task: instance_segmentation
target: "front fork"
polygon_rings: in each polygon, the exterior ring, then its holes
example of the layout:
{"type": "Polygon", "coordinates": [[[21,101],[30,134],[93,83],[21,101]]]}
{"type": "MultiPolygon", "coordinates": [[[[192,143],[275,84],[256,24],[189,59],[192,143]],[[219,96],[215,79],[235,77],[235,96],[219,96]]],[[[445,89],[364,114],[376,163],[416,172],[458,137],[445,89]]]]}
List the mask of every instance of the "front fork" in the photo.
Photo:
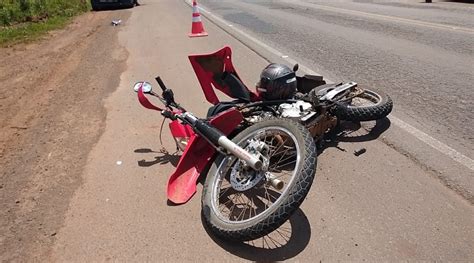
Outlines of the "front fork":
{"type": "Polygon", "coordinates": [[[214,146],[219,146],[226,150],[229,153],[246,162],[247,165],[251,167],[255,170],[261,170],[263,165],[261,161],[256,157],[226,137],[222,132],[203,121],[197,118],[190,113],[186,112],[181,114],[179,118],[188,123],[194,128],[194,130],[214,146]]]}

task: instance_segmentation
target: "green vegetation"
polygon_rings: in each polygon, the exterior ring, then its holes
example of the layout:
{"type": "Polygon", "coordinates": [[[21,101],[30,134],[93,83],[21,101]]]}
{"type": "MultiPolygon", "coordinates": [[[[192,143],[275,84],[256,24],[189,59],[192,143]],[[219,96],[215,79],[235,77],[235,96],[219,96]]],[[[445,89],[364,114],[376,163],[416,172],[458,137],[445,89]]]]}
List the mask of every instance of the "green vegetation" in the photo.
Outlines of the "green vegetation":
{"type": "Polygon", "coordinates": [[[89,0],[0,0],[0,45],[34,39],[46,32],[55,29],[63,27],[73,16],[89,10],[89,0]]]}

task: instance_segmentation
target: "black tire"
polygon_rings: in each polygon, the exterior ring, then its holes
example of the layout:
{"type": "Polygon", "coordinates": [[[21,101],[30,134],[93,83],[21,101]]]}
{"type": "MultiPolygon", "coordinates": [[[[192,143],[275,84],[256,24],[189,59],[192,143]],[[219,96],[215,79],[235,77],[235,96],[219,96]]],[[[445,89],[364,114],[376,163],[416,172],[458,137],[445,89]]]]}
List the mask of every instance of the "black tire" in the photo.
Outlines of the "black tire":
{"type": "Polygon", "coordinates": [[[393,105],[393,101],[388,95],[383,92],[364,89],[362,90],[364,91],[355,98],[348,102],[344,102],[336,103],[335,107],[332,112],[341,120],[354,121],[369,121],[381,119],[387,116],[392,111],[393,105]],[[354,103],[354,99],[364,99],[370,102],[370,105],[365,105],[359,106],[354,103]]]}
{"type": "Polygon", "coordinates": [[[102,8],[102,6],[98,3],[96,2],[98,1],[92,0],[91,1],[92,10],[96,11],[100,11],[102,8]]]}
{"type": "Polygon", "coordinates": [[[135,2],[134,1],[130,1],[130,3],[124,6],[127,8],[133,8],[135,6],[135,2]]]}
{"type": "MultiPolygon", "coordinates": [[[[309,191],[315,176],[316,168],[316,147],[312,137],[306,128],[300,124],[287,119],[270,119],[258,123],[244,130],[232,140],[245,149],[249,139],[269,134],[281,129],[292,134],[291,142],[299,145],[295,149],[299,157],[295,159],[295,172],[290,176],[290,180],[284,187],[282,192],[278,193],[266,187],[269,183],[265,176],[260,183],[247,190],[238,192],[229,182],[229,187],[220,192],[224,180],[219,177],[228,178],[240,161],[231,161],[228,156],[219,155],[212,164],[204,184],[202,199],[202,213],[205,224],[217,237],[228,240],[241,241],[252,240],[265,236],[279,227],[298,209],[309,191]],[[238,208],[242,211],[236,221],[222,220],[222,212],[219,208],[221,196],[229,190],[239,194],[239,198],[251,200],[248,196],[259,198],[258,192],[262,193],[264,189],[269,199],[273,199],[271,204],[266,203],[263,208],[254,208],[254,215],[252,218],[252,208],[250,208],[250,219],[238,221],[241,214],[245,215],[246,208],[238,208]],[[215,203],[213,201],[216,194],[220,194],[215,203]],[[221,172],[222,166],[230,172],[221,172]],[[277,197],[271,195],[282,194],[277,197]],[[217,206],[217,210],[213,204],[217,206]]],[[[273,174],[277,169],[282,175],[286,165],[278,166],[280,160],[285,156],[281,147],[287,151],[287,138],[283,142],[281,135],[275,135],[279,144],[269,151],[269,160],[280,158],[273,171],[271,160],[269,171],[273,174]]],[[[265,136],[266,145],[274,144],[273,139],[268,143],[265,136]]],[[[224,209],[232,204],[236,205],[235,199],[229,204],[224,209]]],[[[227,197],[229,201],[231,197],[229,192],[227,197]]],[[[242,171],[240,169],[237,174],[241,175],[242,171]]],[[[261,199],[257,203],[265,203],[261,199]]],[[[238,205],[243,206],[243,202],[238,205]]]]}

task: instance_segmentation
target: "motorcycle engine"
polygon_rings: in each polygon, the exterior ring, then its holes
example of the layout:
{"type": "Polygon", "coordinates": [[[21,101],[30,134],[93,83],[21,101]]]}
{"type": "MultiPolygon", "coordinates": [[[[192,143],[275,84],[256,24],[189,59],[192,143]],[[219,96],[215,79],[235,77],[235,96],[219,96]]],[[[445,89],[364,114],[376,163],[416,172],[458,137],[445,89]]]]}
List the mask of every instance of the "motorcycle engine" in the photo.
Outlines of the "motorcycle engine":
{"type": "MultiPolygon", "coordinates": [[[[300,120],[303,116],[306,116],[313,113],[314,116],[315,112],[311,112],[312,106],[310,103],[302,101],[298,101],[294,103],[284,103],[279,106],[278,110],[283,118],[291,118],[300,120]]],[[[311,117],[307,118],[308,119],[311,117]]]]}
{"type": "Polygon", "coordinates": [[[263,120],[271,118],[279,117],[292,119],[299,122],[307,128],[315,139],[319,139],[329,130],[336,126],[337,122],[337,118],[326,112],[321,112],[317,111],[313,108],[312,104],[301,100],[299,100],[293,103],[286,103],[280,104],[276,110],[277,115],[267,111],[261,113],[261,114],[249,116],[247,120],[252,123],[257,123],[263,120]]]}
{"type": "Polygon", "coordinates": [[[290,118],[298,121],[306,127],[310,132],[314,138],[318,139],[322,137],[328,130],[336,126],[337,122],[337,118],[326,113],[328,112],[320,113],[313,110],[312,104],[304,101],[298,101],[294,103],[284,103],[279,106],[278,110],[282,117],[286,118],[290,118]]]}

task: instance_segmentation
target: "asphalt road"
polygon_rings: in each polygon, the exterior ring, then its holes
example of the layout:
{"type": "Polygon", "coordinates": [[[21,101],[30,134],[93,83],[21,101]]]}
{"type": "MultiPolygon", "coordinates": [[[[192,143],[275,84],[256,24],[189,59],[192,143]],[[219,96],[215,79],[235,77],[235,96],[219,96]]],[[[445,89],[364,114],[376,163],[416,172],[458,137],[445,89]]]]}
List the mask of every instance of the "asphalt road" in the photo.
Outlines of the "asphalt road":
{"type": "MultiPolygon", "coordinates": [[[[187,37],[190,28],[191,10],[184,2],[171,0],[142,0],[142,6],[132,9],[130,18],[124,17],[118,38],[120,45],[128,51],[128,58],[117,89],[105,102],[107,113],[104,133],[89,154],[82,175],[83,183],[72,198],[61,229],[55,235],[55,243],[50,255],[52,260],[71,262],[103,261],[224,262],[248,260],[259,261],[273,261],[289,259],[300,262],[337,261],[427,260],[434,261],[472,261],[473,223],[474,210],[472,204],[439,181],[431,171],[395,147],[382,140],[382,136],[394,137],[389,133],[397,128],[384,126],[374,134],[369,124],[341,139],[338,145],[328,145],[318,157],[318,171],[311,191],[300,209],[281,230],[269,238],[247,243],[224,242],[215,238],[203,228],[200,216],[200,184],[197,193],[189,203],[181,206],[169,206],[166,201],[166,186],[168,175],[173,171],[179,156],[160,153],[158,134],[162,118],[158,113],[141,108],[131,88],[134,82],[141,79],[152,80],[158,73],[175,92],[177,100],[198,115],[204,115],[209,105],[205,100],[187,58],[189,53],[207,53],[226,45],[232,46],[234,64],[247,84],[257,80],[260,71],[268,61],[208,20],[204,21],[209,37],[193,39],[187,37]],[[352,153],[363,146],[368,152],[358,157],[352,153]]],[[[286,8],[274,9],[272,15],[268,14],[268,3],[261,1],[257,5],[246,2],[226,3],[220,7],[221,12],[230,12],[227,17],[253,25],[263,32],[271,28],[285,30],[283,24],[294,25],[299,21],[274,20],[284,13],[308,22],[293,28],[292,35],[304,37],[305,26],[317,26],[286,8]],[[251,12],[262,12],[257,17],[251,12]]],[[[366,61],[373,56],[366,50],[359,55],[360,69],[355,73],[348,69],[354,57],[347,54],[332,59],[323,70],[340,69],[329,74],[334,81],[343,72],[360,82],[375,76],[382,67],[392,67],[397,61],[382,60],[378,66],[360,59],[362,53],[366,61]],[[369,69],[376,72],[370,74],[360,73],[369,69]],[[340,63],[347,67],[341,71],[340,63]]],[[[174,146],[169,134],[164,133],[164,146],[172,151],[174,146]]],[[[270,35],[282,37],[277,41],[283,45],[289,42],[276,30],[270,35]]],[[[335,30],[327,23],[320,29],[330,32],[335,30]]],[[[321,51],[318,56],[327,56],[317,61],[328,61],[329,55],[321,51]]],[[[310,46],[312,42],[300,41],[301,49],[310,46]]],[[[331,36],[353,31],[339,27],[342,31],[331,36]]],[[[397,101],[403,92],[392,92],[397,101]]],[[[412,55],[428,58],[413,50],[412,55]]],[[[380,41],[373,32],[372,41],[380,41]]],[[[353,52],[362,50],[344,46],[353,52]]],[[[387,51],[386,59],[394,55],[387,51]]],[[[324,45],[317,48],[334,48],[324,45]]],[[[305,64],[314,61],[306,58],[305,64]]],[[[218,2],[206,2],[212,6],[218,2]]],[[[291,48],[295,54],[299,48],[291,48]]]]}
{"type": "Polygon", "coordinates": [[[200,1],[208,10],[286,55],[320,73],[334,82],[352,80],[365,86],[378,88],[390,94],[395,103],[395,114],[414,126],[468,156],[474,158],[474,91],[474,35],[474,7],[468,4],[436,1],[432,4],[426,4],[419,1],[347,1],[286,0],[280,1],[267,0],[249,1],[244,0],[228,1],[204,0],[200,1]]]}
{"type": "Polygon", "coordinates": [[[303,72],[316,71],[332,82],[354,80],[361,85],[385,91],[394,99],[395,107],[389,119],[389,128],[381,138],[389,146],[406,155],[444,183],[448,187],[472,202],[474,201],[474,153],[472,132],[473,122],[473,88],[474,66],[472,38],[474,34],[471,18],[474,10],[470,4],[438,0],[431,4],[414,1],[319,1],[285,0],[281,1],[203,1],[203,13],[216,24],[254,50],[269,61],[289,64],[300,63],[303,72]]]}

